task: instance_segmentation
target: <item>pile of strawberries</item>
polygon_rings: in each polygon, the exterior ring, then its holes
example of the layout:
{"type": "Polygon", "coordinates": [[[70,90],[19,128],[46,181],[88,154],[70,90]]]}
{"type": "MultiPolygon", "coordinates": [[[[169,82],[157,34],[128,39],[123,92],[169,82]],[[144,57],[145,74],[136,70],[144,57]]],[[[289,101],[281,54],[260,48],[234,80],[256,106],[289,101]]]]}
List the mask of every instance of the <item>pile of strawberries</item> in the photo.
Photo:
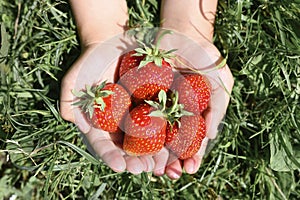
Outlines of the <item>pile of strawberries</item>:
{"type": "Polygon", "coordinates": [[[190,72],[181,72],[174,69],[171,61],[174,57],[173,50],[167,51],[158,49],[157,45],[146,46],[132,50],[122,56],[121,60],[118,67],[119,81],[115,83],[102,82],[99,86],[87,86],[85,91],[76,92],[78,100],[74,105],[80,106],[87,115],[94,127],[99,128],[112,134],[121,132],[124,134],[123,149],[127,154],[136,156],[145,155],[153,155],[160,151],[164,146],[181,159],[185,159],[191,157],[199,150],[202,141],[206,134],[205,121],[203,117],[203,112],[207,109],[211,93],[210,86],[205,77],[198,73],[190,72]]]}

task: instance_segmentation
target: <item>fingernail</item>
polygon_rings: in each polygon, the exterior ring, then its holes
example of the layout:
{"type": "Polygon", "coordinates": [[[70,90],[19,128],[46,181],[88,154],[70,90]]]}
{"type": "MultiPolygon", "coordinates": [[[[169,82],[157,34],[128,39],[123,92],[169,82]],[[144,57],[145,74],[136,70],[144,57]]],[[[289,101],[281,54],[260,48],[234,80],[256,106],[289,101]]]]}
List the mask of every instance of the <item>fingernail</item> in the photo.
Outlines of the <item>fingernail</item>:
{"type": "Polygon", "coordinates": [[[139,174],[143,172],[144,170],[144,166],[142,165],[136,165],[133,169],[133,174],[139,174]]]}
{"type": "Polygon", "coordinates": [[[172,179],[179,179],[180,177],[181,176],[175,173],[171,173],[170,175],[172,179]]]}
{"type": "Polygon", "coordinates": [[[153,171],[155,164],[153,160],[154,159],[149,159],[147,163],[147,167],[145,167],[147,171],[148,172],[149,172],[153,171]]]}
{"type": "Polygon", "coordinates": [[[155,170],[154,173],[156,176],[160,176],[164,175],[165,171],[163,167],[162,169],[155,170]]]}
{"type": "Polygon", "coordinates": [[[132,169],[130,171],[134,174],[138,174],[142,173],[145,169],[144,164],[140,163],[140,164],[135,163],[137,164],[133,165],[132,169]]]}
{"type": "Polygon", "coordinates": [[[187,158],[189,159],[184,160],[184,164],[183,169],[185,173],[191,174],[192,171],[194,167],[193,168],[194,163],[192,159],[191,158],[187,158]]]}
{"type": "Polygon", "coordinates": [[[112,168],[113,171],[118,172],[123,172],[125,170],[126,166],[124,165],[120,165],[122,164],[115,166],[112,168]]]}
{"type": "Polygon", "coordinates": [[[192,166],[188,166],[186,170],[187,170],[188,173],[193,173],[194,171],[194,162],[192,166]]]}

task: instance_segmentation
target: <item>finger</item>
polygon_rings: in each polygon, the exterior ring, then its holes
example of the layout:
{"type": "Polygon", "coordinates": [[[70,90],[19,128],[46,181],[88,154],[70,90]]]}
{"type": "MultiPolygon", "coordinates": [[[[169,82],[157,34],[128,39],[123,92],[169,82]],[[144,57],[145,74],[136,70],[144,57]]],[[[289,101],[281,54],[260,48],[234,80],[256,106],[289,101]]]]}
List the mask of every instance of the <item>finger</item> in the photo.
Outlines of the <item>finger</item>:
{"type": "Polygon", "coordinates": [[[208,107],[208,108],[203,115],[205,119],[205,122],[207,131],[206,136],[210,138],[211,139],[215,139],[217,135],[218,131],[218,128],[225,114],[227,107],[227,103],[223,91],[219,90],[218,89],[211,97],[211,101],[208,107]]]}
{"type": "Polygon", "coordinates": [[[90,129],[90,125],[81,111],[79,107],[75,107],[72,105],[74,102],[74,96],[72,92],[73,89],[75,89],[77,81],[77,78],[81,69],[82,64],[84,60],[84,56],[82,55],[73,65],[66,75],[64,77],[61,84],[60,103],[60,113],[63,119],[64,119],[71,122],[76,124],[80,130],[84,133],[87,133],[90,129]]]}
{"type": "Polygon", "coordinates": [[[160,176],[164,175],[165,171],[165,167],[166,167],[168,161],[169,153],[167,149],[165,148],[164,148],[154,156],[153,157],[155,164],[155,166],[153,170],[154,175],[159,176],[160,176]]]}
{"type": "Polygon", "coordinates": [[[91,146],[94,150],[97,155],[113,170],[117,172],[123,172],[126,168],[126,164],[125,160],[123,156],[124,154],[121,149],[117,147],[111,139],[108,132],[102,131],[99,129],[91,128],[91,130],[86,134],[86,138],[87,138],[91,146]]]}
{"type": "Polygon", "coordinates": [[[175,155],[171,154],[170,155],[169,159],[171,162],[170,161],[166,167],[165,172],[167,176],[171,179],[179,179],[181,177],[182,173],[182,165],[181,161],[177,158],[176,157],[175,155]]]}
{"type": "Polygon", "coordinates": [[[184,161],[184,169],[188,174],[192,174],[196,173],[199,169],[202,162],[202,160],[205,154],[207,146],[209,140],[206,136],[202,141],[201,146],[198,152],[193,156],[192,157],[185,160],[184,161]]]}
{"type": "Polygon", "coordinates": [[[125,156],[126,164],[127,168],[126,166],[127,171],[131,173],[136,175],[142,173],[144,170],[145,172],[145,167],[144,163],[140,160],[141,159],[135,156],[125,156]]]}
{"type": "Polygon", "coordinates": [[[75,79],[73,76],[77,77],[77,73],[75,72],[69,72],[63,79],[61,84],[60,103],[60,113],[63,119],[74,123],[75,122],[75,118],[73,112],[73,107],[72,105],[74,97],[72,93],[71,92],[73,88],[75,85],[75,79]]]}
{"type": "Polygon", "coordinates": [[[91,126],[86,119],[84,114],[82,112],[79,107],[75,107],[72,105],[74,101],[73,102],[74,97],[72,93],[71,92],[72,88],[67,84],[69,83],[66,83],[62,85],[62,92],[60,102],[60,113],[63,119],[64,119],[71,122],[76,124],[80,130],[84,133],[86,133],[90,130],[91,126]]]}
{"type": "Polygon", "coordinates": [[[155,164],[154,160],[152,156],[147,155],[145,156],[141,156],[139,157],[141,162],[144,164],[144,170],[145,172],[149,172],[153,171],[153,169],[155,165],[155,164]]]}

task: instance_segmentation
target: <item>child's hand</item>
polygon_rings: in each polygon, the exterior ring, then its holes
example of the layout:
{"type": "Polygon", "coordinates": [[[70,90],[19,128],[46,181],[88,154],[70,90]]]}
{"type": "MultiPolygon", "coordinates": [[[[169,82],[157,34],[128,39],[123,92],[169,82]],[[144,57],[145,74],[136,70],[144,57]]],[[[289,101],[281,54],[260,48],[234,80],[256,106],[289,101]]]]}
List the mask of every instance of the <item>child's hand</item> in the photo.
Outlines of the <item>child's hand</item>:
{"type": "Polygon", "coordinates": [[[112,49],[102,47],[98,45],[92,45],[85,49],[85,50],[79,58],[73,65],[63,79],[61,87],[61,96],[60,109],[62,117],[67,120],[76,124],[83,134],[83,138],[90,151],[95,153],[99,157],[113,170],[117,172],[122,172],[126,170],[134,174],[138,174],[144,171],[149,172],[154,171],[155,174],[159,175],[163,175],[166,164],[169,156],[167,150],[163,149],[155,156],[129,156],[119,147],[122,145],[123,139],[122,134],[115,133],[111,134],[107,132],[92,127],[85,117],[80,108],[73,105],[74,97],[72,90],[78,91],[84,89],[85,85],[92,85],[97,82],[101,82],[104,79],[113,82],[115,72],[117,63],[111,63],[112,59],[117,62],[116,55],[120,54],[121,50],[111,45],[112,49]]]}
{"type": "Polygon", "coordinates": [[[199,168],[207,146],[209,139],[214,139],[217,134],[219,125],[226,112],[229,101],[230,94],[233,86],[233,78],[231,72],[226,63],[223,63],[221,55],[217,48],[213,45],[212,41],[214,30],[215,15],[217,7],[217,0],[189,0],[185,1],[175,0],[163,0],[162,2],[161,15],[163,24],[162,27],[176,31],[184,36],[176,39],[169,40],[165,43],[168,48],[177,48],[182,50],[176,53],[181,56],[193,66],[202,71],[207,71],[212,70],[212,72],[207,75],[212,85],[212,91],[210,103],[208,108],[204,115],[206,121],[207,131],[207,136],[204,140],[198,153],[191,158],[186,159],[182,162],[177,159],[169,158],[169,163],[166,169],[166,174],[171,178],[175,179],[180,177],[182,172],[182,166],[188,174],[192,174],[197,172],[199,168]],[[213,70],[213,68],[220,65],[222,64],[221,68],[213,70]]]}

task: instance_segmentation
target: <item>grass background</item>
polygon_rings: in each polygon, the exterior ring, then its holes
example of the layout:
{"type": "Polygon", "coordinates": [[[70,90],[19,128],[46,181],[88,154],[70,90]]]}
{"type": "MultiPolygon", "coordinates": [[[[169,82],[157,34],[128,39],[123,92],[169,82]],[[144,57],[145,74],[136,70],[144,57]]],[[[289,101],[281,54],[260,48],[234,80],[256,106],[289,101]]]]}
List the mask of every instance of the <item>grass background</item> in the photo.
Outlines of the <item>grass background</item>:
{"type": "MultiPolygon", "coordinates": [[[[74,125],[65,121],[59,115],[58,105],[61,78],[81,52],[73,19],[67,0],[33,0],[29,1],[15,0],[0,0],[1,42],[0,61],[0,199],[159,199],[300,199],[300,74],[300,0],[276,0],[272,1],[262,0],[219,1],[215,30],[214,42],[226,58],[235,78],[235,85],[222,132],[216,144],[204,161],[198,173],[194,175],[184,174],[179,180],[173,181],[165,177],[155,177],[150,172],[135,176],[128,173],[114,173],[100,161],[96,160],[88,154],[78,131],[74,125]]],[[[156,26],[159,22],[159,0],[128,1],[131,25],[156,26]]]]}

